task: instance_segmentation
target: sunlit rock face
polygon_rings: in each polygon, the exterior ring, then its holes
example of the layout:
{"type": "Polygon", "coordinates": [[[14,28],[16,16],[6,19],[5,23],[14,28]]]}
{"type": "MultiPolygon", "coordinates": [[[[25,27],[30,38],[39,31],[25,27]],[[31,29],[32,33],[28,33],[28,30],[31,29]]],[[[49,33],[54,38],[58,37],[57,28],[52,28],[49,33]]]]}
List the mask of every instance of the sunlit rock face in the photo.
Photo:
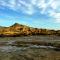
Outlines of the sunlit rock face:
{"type": "Polygon", "coordinates": [[[15,23],[15,24],[9,27],[1,27],[0,30],[0,36],[22,36],[35,35],[60,35],[60,30],[55,31],[55,30],[42,29],[30,27],[25,25],[20,25],[22,24],[15,23]]]}

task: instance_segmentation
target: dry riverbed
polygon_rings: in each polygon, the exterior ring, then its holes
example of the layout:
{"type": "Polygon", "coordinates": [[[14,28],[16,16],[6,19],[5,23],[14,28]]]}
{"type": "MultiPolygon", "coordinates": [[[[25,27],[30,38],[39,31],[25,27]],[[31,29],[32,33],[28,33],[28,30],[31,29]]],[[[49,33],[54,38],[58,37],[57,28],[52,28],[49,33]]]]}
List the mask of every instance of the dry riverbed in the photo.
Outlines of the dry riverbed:
{"type": "Polygon", "coordinates": [[[27,37],[4,37],[2,38],[1,36],[0,41],[0,60],[60,60],[60,37],[52,36],[29,36],[27,37]]]}

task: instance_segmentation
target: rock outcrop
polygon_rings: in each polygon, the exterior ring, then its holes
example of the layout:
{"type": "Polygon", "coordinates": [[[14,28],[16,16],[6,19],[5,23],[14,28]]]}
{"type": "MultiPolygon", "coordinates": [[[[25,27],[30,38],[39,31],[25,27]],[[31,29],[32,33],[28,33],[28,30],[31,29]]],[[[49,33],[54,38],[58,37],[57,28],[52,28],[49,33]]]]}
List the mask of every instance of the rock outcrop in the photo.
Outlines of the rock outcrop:
{"type": "Polygon", "coordinates": [[[0,30],[0,36],[22,36],[35,35],[60,35],[60,30],[55,31],[55,30],[42,29],[30,27],[16,23],[15,24],[9,27],[1,27],[0,30]]]}

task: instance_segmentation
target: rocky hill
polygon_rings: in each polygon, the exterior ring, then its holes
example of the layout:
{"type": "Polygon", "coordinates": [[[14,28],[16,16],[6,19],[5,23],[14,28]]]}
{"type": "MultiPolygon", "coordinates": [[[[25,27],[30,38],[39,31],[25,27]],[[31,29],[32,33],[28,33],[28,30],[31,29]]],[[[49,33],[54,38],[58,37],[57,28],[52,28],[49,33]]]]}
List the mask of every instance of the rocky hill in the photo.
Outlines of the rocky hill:
{"type": "Polygon", "coordinates": [[[0,37],[3,36],[1,37],[6,36],[15,36],[13,37],[18,36],[22,36],[35,35],[60,35],[60,30],[55,31],[55,30],[42,29],[35,28],[23,25],[16,23],[15,24],[9,27],[1,27],[0,30],[0,37]]]}

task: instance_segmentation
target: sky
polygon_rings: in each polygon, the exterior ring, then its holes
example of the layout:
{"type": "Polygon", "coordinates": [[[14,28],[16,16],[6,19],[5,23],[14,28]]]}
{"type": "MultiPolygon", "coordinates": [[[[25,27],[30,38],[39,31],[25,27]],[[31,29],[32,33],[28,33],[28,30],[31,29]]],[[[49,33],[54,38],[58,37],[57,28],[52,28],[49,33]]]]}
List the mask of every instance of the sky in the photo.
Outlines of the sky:
{"type": "Polygon", "coordinates": [[[0,26],[10,26],[14,24],[14,23],[18,23],[32,27],[39,28],[54,29],[60,29],[60,0],[0,0],[0,26]]]}

